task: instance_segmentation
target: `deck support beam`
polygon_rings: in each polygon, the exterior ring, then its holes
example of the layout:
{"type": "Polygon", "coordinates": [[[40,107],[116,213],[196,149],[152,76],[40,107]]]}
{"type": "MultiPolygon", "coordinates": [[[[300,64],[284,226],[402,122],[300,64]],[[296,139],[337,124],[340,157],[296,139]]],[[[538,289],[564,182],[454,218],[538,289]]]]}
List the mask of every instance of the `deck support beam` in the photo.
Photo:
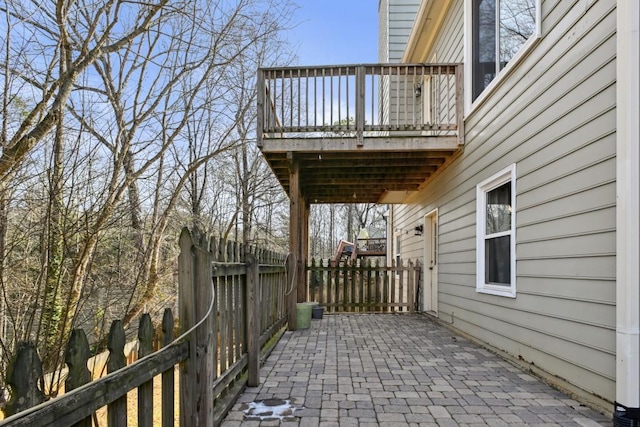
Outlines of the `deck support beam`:
{"type": "Polygon", "coordinates": [[[301,237],[300,245],[299,267],[298,265],[299,276],[297,292],[298,302],[304,302],[308,301],[308,289],[305,271],[305,268],[307,264],[309,243],[309,226],[310,210],[308,201],[301,197],[299,205],[301,210],[300,215],[302,220],[301,221],[299,233],[301,237]]]}
{"type": "Polygon", "coordinates": [[[296,326],[295,312],[296,308],[296,302],[303,302],[307,300],[307,291],[305,269],[309,241],[308,234],[309,214],[310,210],[308,205],[300,191],[300,161],[290,152],[287,157],[290,163],[290,182],[289,186],[290,210],[290,222],[289,241],[290,251],[293,255],[295,262],[295,275],[293,275],[292,292],[288,297],[289,315],[289,330],[295,330],[296,326]]]}

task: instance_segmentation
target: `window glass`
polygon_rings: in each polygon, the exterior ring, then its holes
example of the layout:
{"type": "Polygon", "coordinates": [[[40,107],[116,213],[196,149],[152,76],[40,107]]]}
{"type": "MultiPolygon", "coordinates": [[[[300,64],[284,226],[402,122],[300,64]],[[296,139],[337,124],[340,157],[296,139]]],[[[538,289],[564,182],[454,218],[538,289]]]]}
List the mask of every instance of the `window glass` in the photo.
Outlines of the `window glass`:
{"type": "Polygon", "coordinates": [[[500,54],[500,69],[504,68],[509,61],[535,32],[536,24],[535,20],[536,14],[535,0],[500,0],[499,18],[500,26],[499,36],[500,40],[499,50],[500,54]]]}
{"type": "Polygon", "coordinates": [[[509,231],[511,227],[511,182],[507,182],[499,187],[488,192],[486,196],[486,234],[488,235],[505,231],[509,231]]]}
{"type": "Polygon", "coordinates": [[[472,0],[472,100],[476,99],[498,74],[520,50],[524,45],[536,32],[537,0],[472,0]]]}
{"type": "Polygon", "coordinates": [[[485,239],[485,283],[490,284],[499,284],[510,285],[511,280],[510,263],[510,235],[500,237],[485,239]]]}

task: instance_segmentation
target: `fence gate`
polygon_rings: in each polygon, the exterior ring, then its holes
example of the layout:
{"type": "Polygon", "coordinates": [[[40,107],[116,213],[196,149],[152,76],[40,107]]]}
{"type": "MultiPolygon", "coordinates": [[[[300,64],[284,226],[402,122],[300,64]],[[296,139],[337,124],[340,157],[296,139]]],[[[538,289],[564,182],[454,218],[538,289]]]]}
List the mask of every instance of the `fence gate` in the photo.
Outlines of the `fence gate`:
{"type": "Polygon", "coordinates": [[[360,258],[352,262],[344,261],[337,263],[331,260],[313,259],[306,270],[309,295],[309,300],[319,302],[328,313],[347,312],[371,313],[388,312],[411,312],[416,310],[416,295],[420,278],[420,266],[418,261],[404,261],[400,259],[397,264],[393,259],[391,265],[381,264],[379,260],[372,262],[366,258],[360,258]]]}

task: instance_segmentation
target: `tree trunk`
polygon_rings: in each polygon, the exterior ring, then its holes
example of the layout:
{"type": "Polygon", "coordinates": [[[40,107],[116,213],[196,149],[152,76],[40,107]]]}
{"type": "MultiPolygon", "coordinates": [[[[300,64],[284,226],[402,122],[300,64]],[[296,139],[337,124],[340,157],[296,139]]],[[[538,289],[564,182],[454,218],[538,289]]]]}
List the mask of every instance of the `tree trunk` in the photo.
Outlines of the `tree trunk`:
{"type": "Polygon", "coordinates": [[[63,109],[61,105],[58,112],[61,118],[57,125],[53,145],[53,158],[50,175],[50,184],[47,227],[46,276],[44,290],[41,325],[44,344],[44,353],[42,357],[43,366],[46,372],[57,366],[61,352],[61,345],[65,337],[60,335],[62,313],[63,309],[61,301],[62,286],[62,265],[64,254],[63,215],[64,204],[63,197],[63,179],[64,167],[63,162],[64,150],[63,109]]]}
{"type": "MultiPolygon", "coordinates": [[[[140,194],[135,176],[135,160],[131,151],[128,149],[124,157],[123,166],[128,193],[131,225],[134,235],[134,242],[137,252],[137,261],[141,261],[144,256],[145,248],[144,229],[142,220],[142,216],[140,194]]],[[[129,146],[130,142],[125,144],[129,146]]]]}

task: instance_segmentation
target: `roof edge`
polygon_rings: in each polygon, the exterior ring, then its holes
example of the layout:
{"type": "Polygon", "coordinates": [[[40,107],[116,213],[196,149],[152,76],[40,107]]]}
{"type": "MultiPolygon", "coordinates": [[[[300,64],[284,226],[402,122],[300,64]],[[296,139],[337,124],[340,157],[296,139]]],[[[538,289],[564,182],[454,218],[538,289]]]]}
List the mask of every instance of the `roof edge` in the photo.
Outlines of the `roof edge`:
{"type": "Polygon", "coordinates": [[[429,54],[434,43],[438,32],[443,22],[450,5],[453,3],[453,0],[422,0],[419,8],[401,60],[402,63],[421,63],[427,61],[427,55],[429,54]]]}

